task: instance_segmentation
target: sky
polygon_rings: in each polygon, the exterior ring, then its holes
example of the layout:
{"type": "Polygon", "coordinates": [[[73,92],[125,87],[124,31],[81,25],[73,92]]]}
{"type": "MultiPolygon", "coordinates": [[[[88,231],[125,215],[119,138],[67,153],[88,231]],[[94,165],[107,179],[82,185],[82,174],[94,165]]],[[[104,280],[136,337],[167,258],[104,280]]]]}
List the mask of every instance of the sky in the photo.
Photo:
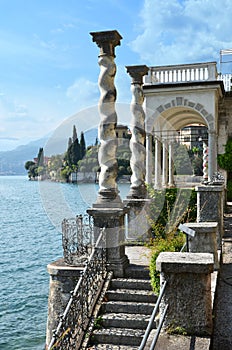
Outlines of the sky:
{"type": "MultiPolygon", "coordinates": [[[[115,48],[117,69],[115,83],[117,90],[117,103],[129,104],[131,99],[130,82],[125,66],[145,64],[150,66],[214,61],[218,62],[218,70],[227,69],[226,64],[220,67],[220,49],[232,49],[231,21],[232,15],[232,0],[223,0],[223,6],[221,0],[76,0],[0,0],[0,151],[11,150],[18,146],[49,135],[74,115],[78,115],[77,129],[80,133],[82,126],[88,129],[88,117],[82,111],[89,109],[96,114],[96,124],[98,119],[97,110],[91,107],[97,105],[99,97],[98,80],[99,71],[98,60],[99,49],[93,41],[90,32],[116,29],[122,35],[121,45],[115,48]]],[[[95,123],[89,118],[89,129],[95,123]]]]}

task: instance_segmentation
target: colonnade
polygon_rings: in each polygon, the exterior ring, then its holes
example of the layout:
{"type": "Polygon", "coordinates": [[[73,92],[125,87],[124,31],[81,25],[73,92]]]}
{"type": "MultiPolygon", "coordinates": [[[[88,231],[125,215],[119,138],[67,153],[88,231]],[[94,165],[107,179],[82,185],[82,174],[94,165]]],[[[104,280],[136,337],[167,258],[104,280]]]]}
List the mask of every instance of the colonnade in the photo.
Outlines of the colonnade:
{"type": "Polygon", "coordinates": [[[146,152],[147,155],[146,160],[147,164],[146,171],[146,182],[149,184],[154,183],[154,188],[158,189],[164,187],[172,187],[175,185],[174,180],[174,172],[173,149],[173,142],[164,138],[165,139],[161,139],[155,136],[155,152],[153,157],[152,151],[153,141],[152,143],[153,136],[150,134],[147,135],[146,152]],[[153,176],[153,168],[154,170],[154,179],[153,176]],[[154,165],[152,164],[154,161],[154,165]]]}

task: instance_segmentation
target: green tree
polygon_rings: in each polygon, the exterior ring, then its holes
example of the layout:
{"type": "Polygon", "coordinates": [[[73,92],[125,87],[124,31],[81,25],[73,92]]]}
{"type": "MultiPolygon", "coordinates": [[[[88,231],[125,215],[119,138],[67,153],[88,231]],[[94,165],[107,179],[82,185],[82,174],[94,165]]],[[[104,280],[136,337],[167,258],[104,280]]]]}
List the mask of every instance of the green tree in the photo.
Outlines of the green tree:
{"type": "Polygon", "coordinates": [[[39,148],[38,157],[37,155],[38,160],[37,162],[38,166],[44,166],[44,152],[43,148],[39,148]]]}
{"type": "Polygon", "coordinates": [[[86,153],[86,145],[85,141],[84,134],[85,133],[81,132],[80,143],[80,153],[81,159],[83,159],[86,153]]]}
{"type": "Polygon", "coordinates": [[[77,134],[76,127],[77,126],[73,125],[73,131],[72,142],[74,143],[77,139],[77,134]]]}

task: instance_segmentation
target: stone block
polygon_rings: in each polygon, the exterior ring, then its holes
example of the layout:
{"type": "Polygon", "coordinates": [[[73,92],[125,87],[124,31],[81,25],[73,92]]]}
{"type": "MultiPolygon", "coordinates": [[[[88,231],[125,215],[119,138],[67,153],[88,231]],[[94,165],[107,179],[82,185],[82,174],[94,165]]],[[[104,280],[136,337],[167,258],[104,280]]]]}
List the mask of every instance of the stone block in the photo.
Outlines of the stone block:
{"type": "Polygon", "coordinates": [[[202,222],[198,223],[186,223],[185,225],[195,231],[195,237],[189,236],[188,235],[189,250],[190,252],[195,253],[210,253],[214,255],[214,268],[216,271],[219,267],[218,257],[217,244],[217,239],[216,237],[218,229],[218,223],[216,222],[202,222]]]}
{"type": "Polygon", "coordinates": [[[213,325],[212,318],[211,274],[214,269],[214,261],[213,254],[205,253],[192,253],[164,252],[159,255],[156,262],[157,270],[161,272],[160,282],[162,286],[166,280],[167,283],[160,306],[160,312],[162,313],[166,305],[168,305],[168,309],[163,328],[168,329],[174,333],[182,331],[190,335],[198,335],[203,336],[211,334],[213,325]]]}

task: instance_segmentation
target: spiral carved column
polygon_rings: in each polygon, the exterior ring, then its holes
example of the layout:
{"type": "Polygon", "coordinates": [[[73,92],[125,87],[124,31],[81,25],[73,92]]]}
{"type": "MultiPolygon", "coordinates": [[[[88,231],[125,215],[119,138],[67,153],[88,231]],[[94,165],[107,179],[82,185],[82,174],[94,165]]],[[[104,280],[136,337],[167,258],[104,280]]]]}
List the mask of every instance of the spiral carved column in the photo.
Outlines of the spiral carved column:
{"type": "Polygon", "coordinates": [[[206,142],[204,140],[203,142],[203,181],[208,181],[208,146],[206,142]]]}
{"type": "Polygon", "coordinates": [[[132,171],[130,192],[128,197],[135,198],[146,198],[145,176],[146,172],[145,167],[146,158],[145,137],[145,114],[142,105],[144,101],[144,95],[142,87],[143,81],[143,76],[148,74],[149,67],[142,65],[140,66],[127,66],[127,71],[132,79],[131,87],[132,95],[131,107],[132,117],[132,123],[131,128],[132,136],[130,142],[131,156],[131,160],[130,164],[132,171]]]}
{"type": "Polygon", "coordinates": [[[100,91],[99,109],[100,119],[99,132],[100,146],[98,156],[101,169],[99,179],[99,191],[97,201],[93,204],[92,208],[87,210],[88,214],[93,217],[94,223],[94,237],[97,238],[103,227],[106,238],[106,252],[108,265],[108,269],[113,272],[116,277],[123,277],[126,269],[129,263],[128,259],[125,253],[125,228],[124,224],[125,210],[122,202],[118,194],[116,179],[117,175],[117,163],[116,159],[117,143],[116,133],[115,129],[117,124],[117,115],[115,109],[116,93],[116,89],[114,85],[114,80],[116,72],[116,66],[114,62],[115,55],[114,52],[115,47],[120,44],[121,36],[117,31],[92,32],[93,41],[99,46],[100,50],[99,59],[100,73],[98,82],[100,91]]]}
{"type": "Polygon", "coordinates": [[[115,55],[115,46],[120,45],[121,35],[116,31],[106,31],[102,32],[98,32],[90,33],[96,43],[100,49],[99,60],[100,72],[98,82],[100,91],[99,108],[99,112],[101,120],[99,126],[99,132],[100,146],[98,156],[101,172],[100,170],[99,183],[99,193],[96,205],[104,205],[107,203],[113,203],[120,206],[121,202],[118,192],[116,180],[117,176],[117,169],[118,169],[116,157],[117,145],[117,141],[115,129],[117,124],[117,116],[115,108],[116,94],[116,89],[114,84],[114,80],[116,72],[116,65],[114,61],[115,55]]]}

